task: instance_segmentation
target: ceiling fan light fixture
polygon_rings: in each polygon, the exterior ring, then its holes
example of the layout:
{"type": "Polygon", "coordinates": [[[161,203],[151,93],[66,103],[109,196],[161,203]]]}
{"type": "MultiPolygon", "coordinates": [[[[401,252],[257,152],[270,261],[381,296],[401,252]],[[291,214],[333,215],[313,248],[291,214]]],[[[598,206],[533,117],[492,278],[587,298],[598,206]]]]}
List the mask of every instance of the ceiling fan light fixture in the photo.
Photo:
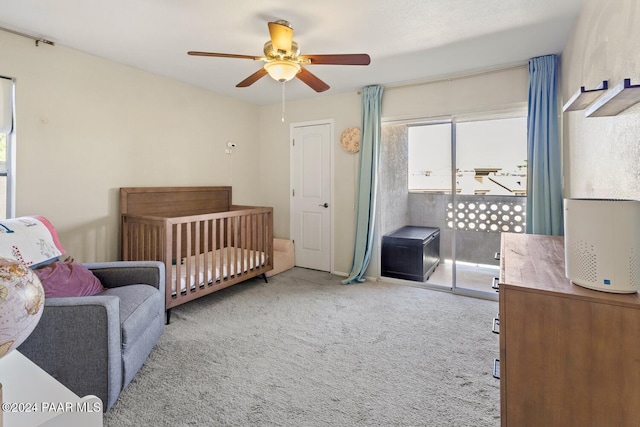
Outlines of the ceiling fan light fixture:
{"type": "Polygon", "coordinates": [[[276,60],[265,63],[264,68],[273,79],[280,82],[285,82],[290,80],[294,78],[300,71],[301,67],[298,63],[290,61],[284,60],[276,60]]]}
{"type": "Polygon", "coordinates": [[[268,74],[275,80],[282,83],[283,96],[284,98],[284,82],[289,81],[295,77],[317,92],[324,92],[331,87],[309,71],[305,66],[314,64],[337,65],[369,65],[370,57],[366,54],[336,54],[306,55],[300,56],[300,47],[293,39],[293,29],[288,21],[278,20],[274,22],[268,22],[270,39],[263,45],[264,57],[256,56],[212,52],[188,51],[188,55],[229,58],[247,59],[265,61],[265,65],[237,84],[236,87],[247,87],[253,84],[268,74]]]}
{"type": "Polygon", "coordinates": [[[271,59],[281,59],[285,58],[292,59],[296,59],[300,53],[300,49],[298,43],[294,41],[291,42],[291,46],[289,50],[285,51],[275,49],[273,44],[271,40],[264,43],[263,51],[266,58],[271,59]]]}
{"type": "Polygon", "coordinates": [[[277,21],[269,23],[270,34],[272,43],[275,50],[286,53],[291,51],[291,46],[292,42],[293,30],[289,22],[284,20],[277,20],[277,21]]]}

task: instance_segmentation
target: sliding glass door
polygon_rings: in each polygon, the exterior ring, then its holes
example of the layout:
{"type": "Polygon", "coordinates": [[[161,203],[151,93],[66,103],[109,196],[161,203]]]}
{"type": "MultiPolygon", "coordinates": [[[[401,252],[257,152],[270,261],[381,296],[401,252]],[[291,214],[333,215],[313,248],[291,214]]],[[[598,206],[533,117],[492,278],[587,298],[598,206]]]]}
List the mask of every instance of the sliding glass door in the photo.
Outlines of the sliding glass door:
{"type": "Polygon", "coordinates": [[[424,283],[432,286],[447,287],[456,292],[489,296],[494,294],[493,278],[498,276],[498,260],[495,255],[499,250],[501,232],[524,232],[526,189],[526,119],[518,118],[466,121],[445,121],[407,126],[408,218],[410,224],[422,227],[434,227],[440,229],[440,264],[424,283]]]}
{"type": "Polygon", "coordinates": [[[494,277],[498,277],[499,260],[496,256],[500,249],[500,236],[502,232],[524,232],[527,179],[526,140],[526,117],[512,117],[487,120],[471,120],[454,123],[455,137],[454,141],[457,194],[452,210],[455,219],[452,225],[455,231],[455,289],[469,293],[482,292],[496,292],[491,287],[494,277]]]}
{"type": "Polygon", "coordinates": [[[453,134],[454,127],[451,121],[442,121],[408,127],[408,161],[409,221],[413,226],[439,228],[439,246],[440,262],[425,283],[434,286],[453,289],[455,285],[454,251],[455,239],[455,230],[447,225],[451,221],[447,216],[447,211],[454,201],[454,179],[453,168],[455,164],[453,134]]]}

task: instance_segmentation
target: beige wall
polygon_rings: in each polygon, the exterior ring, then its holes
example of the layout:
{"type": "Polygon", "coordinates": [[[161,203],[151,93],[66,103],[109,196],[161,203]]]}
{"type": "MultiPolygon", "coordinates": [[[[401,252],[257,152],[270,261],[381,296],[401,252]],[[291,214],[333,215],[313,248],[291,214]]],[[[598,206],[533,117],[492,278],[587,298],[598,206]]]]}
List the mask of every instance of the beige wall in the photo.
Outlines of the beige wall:
{"type": "MultiPolygon", "coordinates": [[[[287,102],[285,123],[281,122],[281,104],[256,107],[165,78],[59,46],[35,46],[31,40],[0,31],[0,48],[3,53],[0,74],[17,79],[17,215],[43,214],[58,228],[68,252],[81,261],[115,260],[118,255],[118,188],[124,186],[179,185],[234,185],[234,203],[274,206],[274,232],[277,237],[289,237],[289,141],[291,124],[331,119],[334,124],[334,264],[336,272],[349,272],[353,250],[355,185],[358,156],[341,151],[338,144],[340,135],[347,127],[360,126],[360,95],[356,93],[319,96],[307,101],[287,102]],[[223,154],[227,140],[235,141],[239,145],[232,155],[223,154]]],[[[521,105],[526,99],[526,67],[464,78],[386,89],[383,96],[383,118],[387,120],[430,117],[447,113],[472,113],[487,109],[499,110],[521,105]]],[[[370,269],[372,277],[377,275],[377,254],[370,269]]]]}
{"type": "MultiPolygon", "coordinates": [[[[233,185],[235,203],[264,204],[275,207],[275,235],[289,238],[289,135],[291,123],[332,119],[334,123],[334,166],[335,271],[347,272],[351,263],[357,156],[343,152],[337,145],[343,129],[360,125],[360,95],[353,93],[287,103],[286,122],[280,122],[280,104],[258,108],[164,78],[58,46],[35,46],[32,41],[0,31],[0,74],[17,78],[17,215],[44,214],[56,225],[69,252],[83,262],[116,259],[118,246],[117,189],[122,186],[169,185],[233,185]],[[230,139],[239,145],[232,156],[224,154],[224,144],[230,139]]],[[[582,111],[563,114],[565,195],[573,197],[640,197],[639,162],[640,104],[616,117],[584,118],[582,111]]],[[[640,42],[640,34],[634,24],[640,22],[640,7],[635,0],[585,0],[584,8],[562,56],[562,95],[566,100],[581,86],[594,87],[603,79],[614,85],[626,78],[640,84],[640,59],[636,49],[640,42]]],[[[389,120],[431,117],[451,113],[472,113],[487,109],[507,109],[526,102],[527,67],[452,80],[384,89],[383,118],[389,120]]]]}
{"type": "MultiPolygon", "coordinates": [[[[566,112],[563,116],[563,137],[565,197],[625,198],[640,199],[640,103],[614,117],[584,118],[584,111],[566,112]]],[[[582,86],[592,90],[603,80],[608,80],[611,88],[626,78],[630,78],[632,84],[640,84],[640,56],[637,49],[640,44],[640,3],[636,0],[585,0],[580,16],[562,55],[562,93],[565,101],[582,86]]]]}
{"type": "Polygon", "coordinates": [[[388,121],[415,118],[435,117],[443,115],[474,116],[483,114],[487,112],[511,110],[515,108],[526,108],[528,88],[528,73],[526,65],[517,67],[427,83],[419,85],[412,85],[387,88],[384,93],[382,111],[383,120],[388,121]]]}
{"type": "Polygon", "coordinates": [[[233,185],[235,203],[254,204],[261,200],[256,183],[259,179],[258,108],[165,78],[59,46],[35,46],[31,40],[0,31],[0,74],[16,78],[17,156],[17,216],[40,214],[49,218],[59,231],[61,239],[69,254],[81,261],[117,260],[119,243],[118,188],[126,186],[195,185],[233,185]],[[235,141],[239,145],[232,155],[223,154],[227,140],[235,141]]]}
{"type": "MultiPolygon", "coordinates": [[[[334,119],[334,155],[333,162],[335,182],[334,192],[334,268],[336,273],[348,273],[352,262],[354,230],[355,183],[358,159],[356,155],[346,153],[339,148],[339,137],[347,127],[360,126],[361,114],[361,99],[358,93],[344,95],[322,96],[311,100],[286,103],[285,124],[281,122],[281,104],[263,107],[260,112],[261,178],[263,203],[273,206],[275,219],[274,232],[278,237],[289,238],[289,136],[291,123],[334,119]]],[[[472,115],[482,111],[506,110],[526,106],[528,77],[526,65],[515,68],[449,80],[385,89],[382,102],[382,115],[384,121],[423,118],[455,113],[472,115]]],[[[378,277],[378,257],[376,249],[366,276],[378,277]]]]}

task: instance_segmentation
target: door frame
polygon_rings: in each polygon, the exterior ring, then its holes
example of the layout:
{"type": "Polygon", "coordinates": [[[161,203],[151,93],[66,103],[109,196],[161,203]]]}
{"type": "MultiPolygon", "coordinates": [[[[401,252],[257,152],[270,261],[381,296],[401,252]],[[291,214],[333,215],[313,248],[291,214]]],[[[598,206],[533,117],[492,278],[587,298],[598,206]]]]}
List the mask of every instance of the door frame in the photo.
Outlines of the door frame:
{"type": "Polygon", "coordinates": [[[294,211],[295,201],[293,195],[294,184],[293,163],[294,158],[293,153],[293,144],[294,128],[320,125],[329,125],[330,129],[329,134],[330,156],[329,174],[330,178],[330,191],[329,212],[330,218],[329,222],[330,232],[330,272],[333,273],[335,271],[334,248],[335,241],[334,236],[334,213],[335,215],[334,204],[335,199],[334,190],[335,186],[334,165],[334,139],[335,130],[334,119],[323,119],[319,120],[290,123],[289,140],[289,155],[290,165],[289,174],[290,178],[289,197],[289,206],[290,238],[294,239],[294,211]]]}

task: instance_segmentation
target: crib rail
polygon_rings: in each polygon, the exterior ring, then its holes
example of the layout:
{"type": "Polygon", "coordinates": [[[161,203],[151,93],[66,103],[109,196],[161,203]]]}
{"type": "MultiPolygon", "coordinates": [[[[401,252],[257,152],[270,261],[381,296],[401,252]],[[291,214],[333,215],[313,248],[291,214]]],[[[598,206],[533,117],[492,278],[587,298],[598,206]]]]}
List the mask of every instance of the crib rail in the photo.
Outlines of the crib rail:
{"type": "Polygon", "coordinates": [[[154,216],[122,214],[122,230],[121,255],[124,260],[156,260],[164,262],[166,270],[166,309],[171,308],[204,295],[267,272],[273,268],[273,209],[269,207],[232,206],[230,211],[168,218],[154,216]]]}

